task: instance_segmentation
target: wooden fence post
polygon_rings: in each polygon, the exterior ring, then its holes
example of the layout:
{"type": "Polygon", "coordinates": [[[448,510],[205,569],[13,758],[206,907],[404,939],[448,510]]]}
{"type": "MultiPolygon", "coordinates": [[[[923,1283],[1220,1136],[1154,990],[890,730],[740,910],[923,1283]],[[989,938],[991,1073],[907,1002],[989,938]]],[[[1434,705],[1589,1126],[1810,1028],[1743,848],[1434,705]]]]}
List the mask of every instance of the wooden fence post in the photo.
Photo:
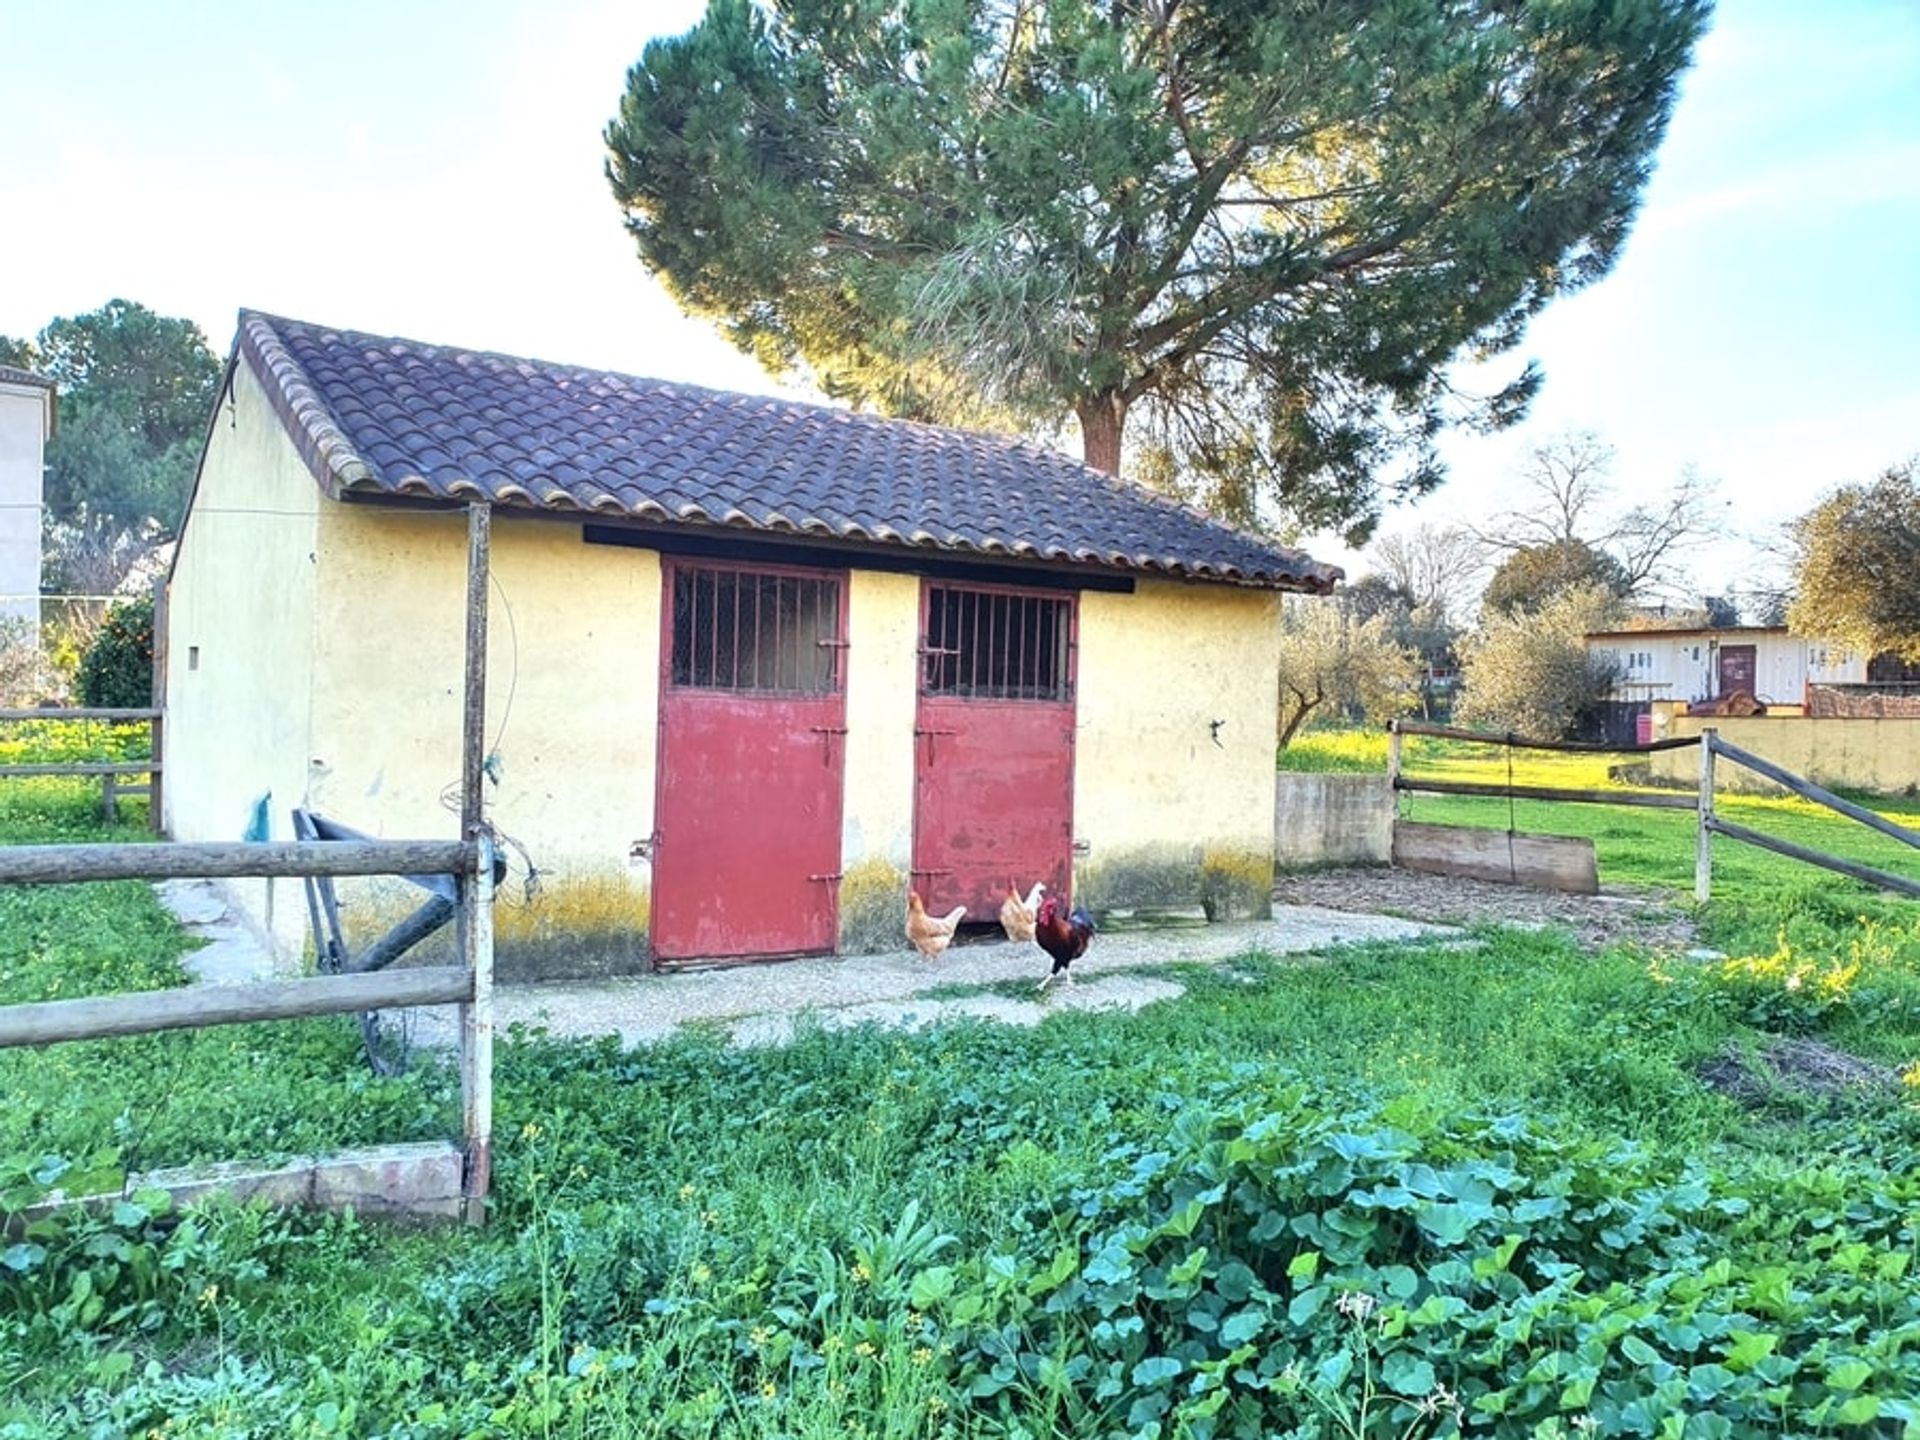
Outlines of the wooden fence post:
{"type": "Polygon", "coordinates": [[[1710,900],[1712,857],[1712,825],[1715,817],[1714,796],[1717,728],[1704,727],[1700,737],[1700,762],[1696,856],[1695,897],[1698,904],[1706,904],[1710,900]]]}
{"type": "Polygon", "coordinates": [[[1397,718],[1388,721],[1389,736],[1387,766],[1387,782],[1396,817],[1399,811],[1398,783],[1401,777],[1403,736],[1397,718]]]}
{"type": "Polygon", "coordinates": [[[461,1062],[466,1163],[463,1189],[465,1222],[471,1226],[485,1223],[491,1173],[493,1015],[493,952],[494,848],[486,832],[479,837],[479,866],[474,874],[461,880],[467,912],[462,932],[465,965],[472,978],[472,999],[461,1006],[461,1062]]]}
{"type": "Polygon", "coordinates": [[[479,862],[474,874],[462,880],[460,940],[463,959],[474,980],[473,998],[460,1009],[460,1056],[465,1143],[464,1218],[469,1225],[484,1224],[491,1169],[492,1089],[492,1013],[494,849],[484,816],[485,706],[490,555],[490,506],[476,501],[467,508],[469,521],[461,785],[461,839],[479,846],[479,862]]]}

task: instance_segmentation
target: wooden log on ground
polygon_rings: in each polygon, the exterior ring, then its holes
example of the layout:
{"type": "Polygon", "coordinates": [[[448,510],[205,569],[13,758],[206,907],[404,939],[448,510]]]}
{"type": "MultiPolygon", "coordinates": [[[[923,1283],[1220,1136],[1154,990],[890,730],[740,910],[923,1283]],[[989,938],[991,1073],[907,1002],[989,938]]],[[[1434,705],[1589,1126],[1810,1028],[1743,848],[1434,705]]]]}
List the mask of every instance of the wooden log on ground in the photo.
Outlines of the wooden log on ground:
{"type": "Polygon", "coordinates": [[[1403,821],[1395,821],[1392,852],[1392,864],[1408,870],[1579,894],[1598,894],[1597,861],[1594,846],[1590,840],[1403,821]]]}
{"type": "Polygon", "coordinates": [[[395,840],[359,843],[341,842],[90,844],[0,847],[0,884],[55,884],[127,879],[209,878],[251,878],[471,873],[479,850],[475,844],[458,841],[395,840]]]}
{"type": "Polygon", "coordinates": [[[1407,778],[1403,775],[1394,780],[1394,789],[1402,791],[1505,799],[1510,798],[1651,808],[1695,810],[1696,801],[1692,795],[1636,791],[1597,790],[1553,787],[1531,787],[1407,778]]]}
{"type": "Polygon", "coordinates": [[[1713,747],[1716,752],[1757,773],[1780,784],[1794,794],[1827,807],[1910,846],[1920,848],[1920,833],[1901,825],[1797,775],[1770,761],[1721,738],[1715,733],[1713,747]]]}
{"type": "Polygon", "coordinates": [[[461,967],[437,967],[362,975],[337,975],[253,984],[188,986],[173,990],[137,992],[81,999],[0,1007],[0,1048],[24,1046],[261,1021],[306,1018],[384,1008],[463,1003],[472,996],[473,976],[461,967]]]}
{"type": "Polygon", "coordinates": [[[1834,856],[1721,819],[1714,818],[1705,822],[1711,832],[1856,879],[1876,887],[1920,898],[1920,881],[1834,856]]]}
{"type": "Polygon", "coordinates": [[[1414,721],[1394,720],[1391,727],[1400,734],[1556,752],[1606,754],[1648,753],[1688,747],[1700,743],[1697,736],[1675,737],[1643,744],[1623,744],[1535,739],[1508,733],[1486,733],[1414,721]]]}

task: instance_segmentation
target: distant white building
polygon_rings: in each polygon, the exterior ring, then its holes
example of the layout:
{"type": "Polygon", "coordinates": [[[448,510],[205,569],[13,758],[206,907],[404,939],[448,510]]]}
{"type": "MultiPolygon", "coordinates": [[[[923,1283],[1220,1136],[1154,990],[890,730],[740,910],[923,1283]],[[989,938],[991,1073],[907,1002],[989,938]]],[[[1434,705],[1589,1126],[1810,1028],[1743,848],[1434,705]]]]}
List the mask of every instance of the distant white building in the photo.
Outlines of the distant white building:
{"type": "Polygon", "coordinates": [[[1785,627],[1746,626],[1709,629],[1599,631],[1585,636],[1588,652],[1612,661],[1617,677],[1608,698],[1613,704],[1649,708],[1654,701],[1703,702],[1745,691],[1767,706],[1800,706],[1808,703],[1809,686],[1863,684],[1868,680],[1867,657],[1837,644],[1791,635],[1785,627]]]}
{"type": "Polygon", "coordinates": [[[0,616],[25,618],[37,627],[40,620],[40,601],[44,449],[55,423],[55,386],[49,378],[15,367],[0,365],[0,616]]]}

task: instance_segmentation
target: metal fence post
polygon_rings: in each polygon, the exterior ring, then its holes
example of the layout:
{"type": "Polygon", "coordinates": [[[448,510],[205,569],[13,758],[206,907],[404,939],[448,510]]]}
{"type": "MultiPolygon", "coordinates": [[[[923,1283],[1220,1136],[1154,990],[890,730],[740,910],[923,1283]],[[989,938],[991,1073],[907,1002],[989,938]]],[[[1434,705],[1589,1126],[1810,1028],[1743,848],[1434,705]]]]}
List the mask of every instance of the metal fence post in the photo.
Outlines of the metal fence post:
{"type": "Polygon", "coordinates": [[[1704,905],[1710,900],[1712,859],[1712,828],[1715,815],[1714,798],[1717,728],[1704,727],[1700,736],[1700,762],[1695,887],[1695,902],[1704,905]]]}

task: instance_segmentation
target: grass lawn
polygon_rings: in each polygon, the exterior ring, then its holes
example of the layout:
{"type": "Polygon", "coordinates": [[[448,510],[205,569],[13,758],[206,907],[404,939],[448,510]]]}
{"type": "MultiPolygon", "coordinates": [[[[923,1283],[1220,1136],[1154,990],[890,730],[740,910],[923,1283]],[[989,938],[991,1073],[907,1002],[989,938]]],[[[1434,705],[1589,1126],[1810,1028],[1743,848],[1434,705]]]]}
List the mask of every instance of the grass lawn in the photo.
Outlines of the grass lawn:
{"type": "MultiPolygon", "coordinates": [[[[174,1217],[155,1198],[0,1240],[0,1440],[63,1436],[1100,1436],[1514,1435],[1896,1434],[1920,1422],[1918,1110],[1901,1083],[1826,1094],[1778,1076],[1759,1056],[1786,1040],[1823,1039],[1896,1068],[1920,1058],[1920,911],[1809,891],[1783,905],[1751,888],[1724,924],[1766,942],[1724,966],[1701,967],[1624,950],[1587,956],[1561,935],[1488,931],[1476,947],[1370,946],[1300,963],[1257,957],[1185,975],[1186,997],[1133,1015],[1058,1014],[1034,1032],[984,1025],[809,1035],[781,1051],[733,1052],[696,1036],[632,1051],[516,1033],[498,1050],[498,1214],[487,1230],[420,1233],[215,1204],[174,1217]],[[1714,1059],[1753,1077],[1739,1103],[1697,1076],[1714,1059]]],[[[449,1078],[431,1063],[398,1082],[367,1077],[347,1019],[0,1053],[0,1194],[16,1202],[73,1172],[448,1131],[449,1078]]],[[[181,941],[143,886],[0,892],[0,1002],[177,983],[181,941]]],[[[99,836],[86,792],[50,786],[0,791],[0,842],[99,836]]]]}
{"type": "MultiPolygon", "coordinates": [[[[1412,820],[1506,830],[1510,822],[1519,831],[1593,839],[1603,885],[1640,885],[1692,892],[1696,822],[1691,812],[1514,799],[1446,796],[1410,794],[1402,798],[1402,813],[1412,820]]],[[[1624,756],[1558,754],[1407,736],[1403,741],[1402,770],[1409,778],[1586,789],[1616,788],[1607,771],[1624,756]]],[[[1920,880],[1920,852],[1799,797],[1721,794],[1715,800],[1721,817],[1784,839],[1920,880]]],[[[1714,841],[1714,891],[1739,903],[1809,889],[1869,892],[1840,877],[1758,848],[1719,838],[1714,841]]],[[[1385,773],[1386,735],[1376,731],[1323,731],[1304,734],[1281,755],[1284,770],[1385,773]]],[[[1911,828],[1920,829],[1920,798],[1848,796],[1911,828]]]]}

